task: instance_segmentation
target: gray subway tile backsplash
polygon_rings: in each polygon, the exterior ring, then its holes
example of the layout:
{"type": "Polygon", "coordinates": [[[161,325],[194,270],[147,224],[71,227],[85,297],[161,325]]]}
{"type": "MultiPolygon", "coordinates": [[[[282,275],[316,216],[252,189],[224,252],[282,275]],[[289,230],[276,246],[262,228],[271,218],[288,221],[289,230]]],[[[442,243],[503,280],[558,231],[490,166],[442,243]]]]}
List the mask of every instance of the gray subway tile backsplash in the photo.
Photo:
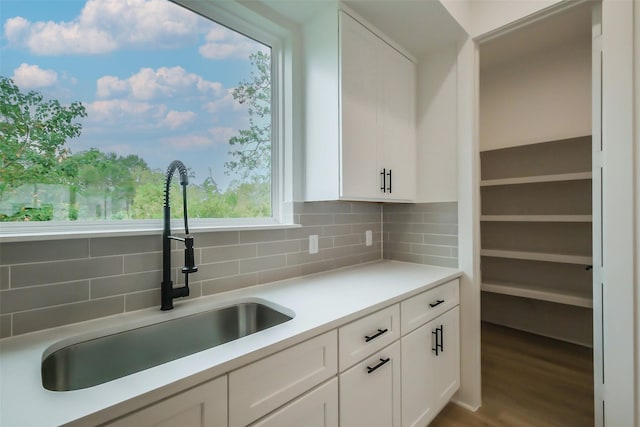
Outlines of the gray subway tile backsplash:
{"type": "Polygon", "coordinates": [[[141,253],[156,252],[162,250],[162,239],[160,235],[147,235],[143,236],[107,237],[90,239],[90,253],[92,257],[141,253]]]}
{"type": "Polygon", "coordinates": [[[135,254],[129,255],[124,257],[124,274],[158,270],[162,270],[162,257],[157,255],[161,252],[148,252],[150,253],[135,254]]]}
{"type": "Polygon", "coordinates": [[[160,270],[138,273],[121,275],[102,278],[96,278],[91,280],[91,298],[100,298],[147,290],[156,288],[158,283],[162,280],[162,275],[160,270]]]}
{"type": "Polygon", "coordinates": [[[39,330],[97,318],[116,314],[124,312],[124,296],[113,297],[55,306],[39,309],[20,312],[13,314],[12,335],[18,335],[39,330]]]}
{"type": "Polygon", "coordinates": [[[125,295],[125,311],[133,311],[161,305],[160,293],[156,288],[151,290],[131,293],[125,295]]]}
{"type": "Polygon", "coordinates": [[[271,256],[259,257],[242,260],[239,263],[239,273],[248,273],[261,271],[274,269],[279,268],[286,266],[286,255],[281,254],[271,256]]]}
{"type": "Polygon", "coordinates": [[[15,265],[11,267],[11,272],[10,287],[13,288],[37,285],[41,285],[101,277],[119,275],[123,272],[123,256],[113,256],[111,257],[106,257],[59,261],[15,265]]]}
{"type": "Polygon", "coordinates": [[[458,218],[457,202],[444,202],[440,203],[398,204],[387,204],[383,206],[383,258],[408,262],[441,266],[454,268],[458,266],[458,225],[458,218]]]}
{"type": "Polygon", "coordinates": [[[84,281],[71,282],[42,286],[38,286],[22,288],[16,288],[3,292],[0,302],[0,314],[4,314],[33,309],[56,305],[66,304],[85,300],[89,300],[90,295],[89,290],[89,280],[82,280],[84,281]]]}
{"type": "Polygon", "coordinates": [[[3,248],[0,252],[0,265],[6,265],[61,260],[87,258],[89,255],[89,239],[73,239],[71,240],[61,240],[30,242],[20,242],[12,243],[10,248],[3,248]]]}
{"type": "MultiPolygon", "coordinates": [[[[226,277],[222,277],[209,280],[202,280],[202,295],[209,295],[229,291],[236,289],[257,285],[258,283],[257,273],[251,273],[247,274],[240,274],[226,277]]],[[[159,299],[159,292],[158,297],[159,299]]]]}
{"type": "Polygon", "coordinates": [[[10,337],[12,334],[12,316],[10,315],[0,315],[0,339],[10,337]]]}
{"type": "MultiPolygon", "coordinates": [[[[296,228],[248,231],[194,232],[199,271],[189,277],[192,298],[382,259],[384,242],[384,258],[452,266],[457,265],[457,207],[455,203],[384,205],[376,203],[331,201],[294,204],[294,218],[302,225],[296,228]],[[319,235],[319,254],[308,254],[308,235],[319,235]],[[365,246],[365,230],[373,231],[373,246],[365,246]],[[414,222],[402,224],[403,218],[414,222]]],[[[125,312],[159,306],[162,262],[161,240],[159,236],[134,236],[10,243],[0,243],[0,338],[125,312]]],[[[183,251],[176,246],[172,252],[173,280],[182,284],[185,280],[179,270],[183,261],[183,251]]]]}
{"type": "Polygon", "coordinates": [[[240,243],[268,242],[273,241],[286,240],[286,229],[277,229],[275,230],[257,230],[241,232],[239,238],[240,236],[240,243]]]}
{"type": "Polygon", "coordinates": [[[280,254],[294,253],[300,251],[301,244],[301,240],[286,240],[284,241],[271,242],[259,243],[257,246],[257,256],[264,256],[280,254]]]}
{"type": "Polygon", "coordinates": [[[0,267],[0,290],[4,290],[9,288],[9,272],[10,267],[6,266],[2,267],[0,267]]]}
{"type": "Polygon", "coordinates": [[[239,242],[239,236],[240,232],[236,231],[221,231],[219,232],[213,232],[199,233],[197,234],[198,244],[201,247],[226,246],[233,245],[237,245],[239,242]]]}
{"type": "Polygon", "coordinates": [[[240,244],[242,245],[223,246],[219,246],[201,249],[201,254],[200,263],[203,264],[226,261],[243,259],[255,257],[257,254],[257,244],[240,244]]]}

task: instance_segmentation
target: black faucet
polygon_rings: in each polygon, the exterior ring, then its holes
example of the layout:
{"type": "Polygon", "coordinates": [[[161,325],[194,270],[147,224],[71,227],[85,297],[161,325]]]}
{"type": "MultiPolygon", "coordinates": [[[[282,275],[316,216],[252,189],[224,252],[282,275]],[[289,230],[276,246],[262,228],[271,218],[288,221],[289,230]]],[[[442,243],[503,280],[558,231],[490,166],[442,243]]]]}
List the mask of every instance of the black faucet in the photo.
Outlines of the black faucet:
{"type": "Polygon", "coordinates": [[[161,310],[169,310],[173,309],[173,299],[188,296],[189,294],[188,279],[188,274],[197,272],[199,268],[195,265],[193,245],[195,239],[189,235],[187,208],[187,195],[186,188],[188,184],[187,168],[181,161],[175,160],[169,166],[167,170],[165,188],[164,213],[163,250],[163,280],[161,284],[161,310]],[[170,224],[170,185],[176,168],[179,172],[180,176],[180,183],[183,188],[183,210],[185,234],[184,238],[171,235],[170,224]],[[185,286],[174,289],[171,277],[172,273],[171,268],[171,240],[183,241],[185,245],[185,264],[182,268],[182,273],[185,274],[185,286]]]}

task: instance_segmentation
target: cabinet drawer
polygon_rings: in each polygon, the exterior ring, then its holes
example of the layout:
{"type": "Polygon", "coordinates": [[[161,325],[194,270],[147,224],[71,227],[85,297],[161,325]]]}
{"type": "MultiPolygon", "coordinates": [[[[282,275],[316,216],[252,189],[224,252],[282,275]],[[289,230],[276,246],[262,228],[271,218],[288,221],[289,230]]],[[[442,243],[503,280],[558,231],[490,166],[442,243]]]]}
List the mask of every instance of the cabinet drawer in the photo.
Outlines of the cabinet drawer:
{"type": "Polygon", "coordinates": [[[227,423],[227,377],[224,376],[188,390],[173,396],[133,413],[106,424],[107,427],[181,427],[185,426],[202,427],[225,427],[227,423]]]}
{"type": "Polygon", "coordinates": [[[235,427],[245,426],[295,398],[337,373],[337,343],[336,330],[327,333],[265,358],[232,372],[229,375],[229,427],[235,427]]]}
{"type": "Polygon", "coordinates": [[[400,309],[398,304],[392,306],[355,321],[343,327],[339,328],[339,337],[340,353],[339,357],[340,365],[340,371],[342,371],[395,341],[400,335],[400,309]]]}
{"type": "Polygon", "coordinates": [[[257,422],[251,425],[251,427],[338,427],[338,380],[335,378],[290,403],[257,422]]]}
{"type": "Polygon", "coordinates": [[[451,281],[413,297],[401,303],[402,323],[401,329],[402,335],[406,334],[431,320],[455,306],[459,304],[459,278],[451,281]]]}
{"type": "Polygon", "coordinates": [[[385,348],[339,375],[340,388],[340,427],[400,427],[401,415],[401,403],[400,399],[401,387],[401,376],[400,343],[398,341],[385,348]]]}

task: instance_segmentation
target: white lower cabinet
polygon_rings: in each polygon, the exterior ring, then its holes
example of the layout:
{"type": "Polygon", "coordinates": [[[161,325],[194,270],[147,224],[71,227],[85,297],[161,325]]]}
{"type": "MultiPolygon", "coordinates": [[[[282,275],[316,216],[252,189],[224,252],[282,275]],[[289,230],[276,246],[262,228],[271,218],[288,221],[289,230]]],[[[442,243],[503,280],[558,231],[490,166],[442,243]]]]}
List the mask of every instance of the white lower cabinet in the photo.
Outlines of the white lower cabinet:
{"type": "Polygon", "coordinates": [[[402,352],[402,427],[425,427],[433,417],[435,412],[433,402],[432,390],[434,386],[433,379],[433,359],[431,355],[432,347],[432,332],[429,324],[426,324],[401,339],[402,352]]]}
{"type": "MultiPolygon", "coordinates": [[[[432,351],[431,356],[433,360],[434,372],[434,398],[436,413],[440,411],[449,401],[453,395],[458,390],[460,383],[460,341],[459,318],[459,308],[458,306],[445,313],[431,322],[432,332],[439,328],[440,338],[438,352],[432,351]]],[[[436,334],[431,334],[434,338],[436,334]]]]}
{"type": "Polygon", "coordinates": [[[227,427],[227,377],[224,376],[158,402],[152,405],[106,424],[110,427],[227,427]]]}
{"type": "Polygon", "coordinates": [[[250,427],[338,427],[338,380],[335,378],[290,403],[255,423],[250,427]]]}
{"type": "Polygon", "coordinates": [[[460,378],[459,329],[459,307],[456,306],[428,323],[420,327],[402,338],[402,427],[425,427],[447,403],[459,387],[460,378]]]}
{"type": "Polygon", "coordinates": [[[401,408],[400,403],[401,381],[400,354],[400,342],[396,342],[339,375],[340,389],[340,427],[400,427],[401,408]]]}
{"type": "Polygon", "coordinates": [[[321,383],[336,375],[337,371],[337,334],[336,329],[257,361],[234,371],[229,374],[229,427],[244,427],[284,405],[321,383]]]}

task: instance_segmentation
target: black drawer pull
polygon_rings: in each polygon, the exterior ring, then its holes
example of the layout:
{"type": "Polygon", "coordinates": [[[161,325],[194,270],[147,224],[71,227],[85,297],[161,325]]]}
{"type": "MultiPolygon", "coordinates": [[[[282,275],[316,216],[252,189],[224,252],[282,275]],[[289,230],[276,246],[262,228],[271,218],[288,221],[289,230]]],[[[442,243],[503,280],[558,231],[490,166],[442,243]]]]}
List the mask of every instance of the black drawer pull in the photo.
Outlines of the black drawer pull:
{"type": "Polygon", "coordinates": [[[382,185],[380,188],[380,189],[384,194],[386,191],[386,169],[383,169],[381,173],[380,171],[380,174],[382,178],[382,185]]]}
{"type": "Polygon", "coordinates": [[[445,300],[438,300],[434,303],[430,303],[429,305],[432,309],[433,308],[445,302],[445,300]]]}
{"type": "Polygon", "coordinates": [[[380,362],[376,365],[372,367],[367,366],[367,373],[370,374],[390,361],[390,358],[385,358],[387,359],[380,358],[380,362]]]}
{"type": "Polygon", "coordinates": [[[388,332],[388,329],[386,328],[384,329],[378,329],[376,334],[375,334],[371,336],[365,336],[365,342],[368,342],[378,337],[387,332],[388,332]]]}

